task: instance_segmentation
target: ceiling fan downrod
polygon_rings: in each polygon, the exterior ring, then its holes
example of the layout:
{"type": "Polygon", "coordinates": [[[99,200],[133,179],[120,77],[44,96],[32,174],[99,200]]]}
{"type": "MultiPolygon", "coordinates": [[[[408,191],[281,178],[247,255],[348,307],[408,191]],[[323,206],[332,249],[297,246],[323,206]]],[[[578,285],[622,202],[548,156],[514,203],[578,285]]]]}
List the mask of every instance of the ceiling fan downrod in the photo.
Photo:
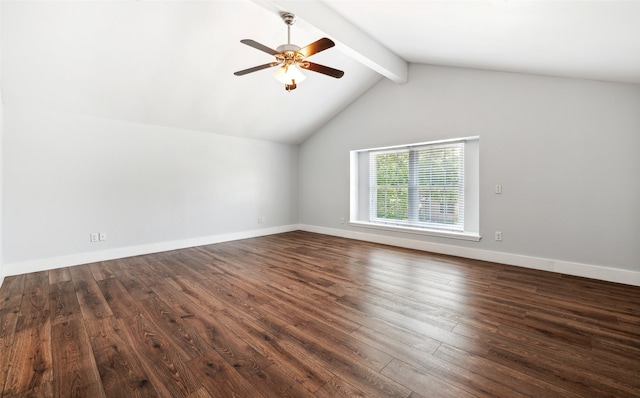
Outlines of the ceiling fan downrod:
{"type": "Polygon", "coordinates": [[[280,14],[284,22],[287,26],[287,44],[291,45],[290,35],[290,31],[291,27],[294,23],[296,20],[295,15],[291,13],[285,12],[284,12],[280,14]]]}

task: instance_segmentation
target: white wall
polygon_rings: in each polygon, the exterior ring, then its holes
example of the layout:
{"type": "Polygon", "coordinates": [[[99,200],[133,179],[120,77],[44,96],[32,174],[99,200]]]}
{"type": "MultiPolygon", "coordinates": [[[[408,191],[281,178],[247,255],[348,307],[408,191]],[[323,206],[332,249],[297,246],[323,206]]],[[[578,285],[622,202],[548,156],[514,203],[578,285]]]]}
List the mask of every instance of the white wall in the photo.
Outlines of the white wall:
{"type": "Polygon", "coordinates": [[[3,167],[4,159],[3,152],[4,130],[4,107],[2,99],[2,95],[1,86],[0,87],[0,286],[1,288],[4,278],[4,266],[3,241],[2,226],[4,225],[3,218],[3,167]]]}
{"type": "Polygon", "coordinates": [[[630,271],[640,282],[640,177],[640,86],[560,78],[411,64],[408,84],[398,85],[386,80],[378,84],[302,145],[300,151],[300,221],[307,229],[380,241],[401,239],[430,243],[423,247],[489,259],[507,258],[501,254],[513,254],[511,258],[549,260],[596,267],[590,275],[611,268],[630,271]],[[349,150],[480,135],[480,242],[455,241],[450,239],[378,231],[340,224],[340,217],[349,218],[349,150]],[[493,231],[503,231],[503,242],[494,242],[493,231]],[[495,184],[503,184],[503,195],[493,194],[495,184]]]}
{"type": "MultiPolygon", "coordinates": [[[[0,27],[0,287],[1,287],[4,279],[3,243],[2,229],[3,221],[3,214],[2,210],[3,206],[3,138],[4,114],[2,95],[2,86],[1,82],[2,70],[1,66],[2,64],[2,44],[1,25],[0,27]]],[[[0,25],[2,20],[2,7],[0,4],[0,25]]]]}
{"type": "Polygon", "coordinates": [[[18,107],[6,105],[5,109],[4,140],[4,218],[3,222],[5,271],[8,275],[90,260],[220,241],[222,236],[231,238],[264,234],[291,228],[297,222],[297,147],[235,137],[18,107]],[[88,235],[93,232],[107,232],[106,242],[91,243],[88,235]],[[265,224],[257,224],[258,215],[265,217],[265,224]]]}

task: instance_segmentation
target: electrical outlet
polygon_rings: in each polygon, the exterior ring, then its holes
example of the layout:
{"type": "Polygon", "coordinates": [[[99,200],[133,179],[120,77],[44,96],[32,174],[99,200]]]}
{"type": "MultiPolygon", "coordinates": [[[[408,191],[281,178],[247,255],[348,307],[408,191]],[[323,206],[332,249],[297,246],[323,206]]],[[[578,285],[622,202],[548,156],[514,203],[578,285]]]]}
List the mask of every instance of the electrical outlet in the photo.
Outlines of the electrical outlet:
{"type": "Polygon", "coordinates": [[[345,218],[343,217],[340,218],[340,223],[343,224],[345,224],[345,218]]]}
{"type": "Polygon", "coordinates": [[[107,237],[106,239],[106,233],[102,232],[104,233],[99,233],[99,241],[106,241],[107,237]]]}
{"type": "Polygon", "coordinates": [[[90,242],[98,242],[99,238],[99,234],[97,233],[91,233],[90,236],[90,242]]]}
{"type": "Polygon", "coordinates": [[[258,219],[258,223],[261,224],[265,223],[265,217],[263,216],[259,216],[258,219]]]}
{"type": "Polygon", "coordinates": [[[502,194],[502,185],[495,185],[495,194],[502,194]]]}
{"type": "Polygon", "coordinates": [[[495,231],[495,241],[502,241],[502,232],[498,231],[495,231]]]}

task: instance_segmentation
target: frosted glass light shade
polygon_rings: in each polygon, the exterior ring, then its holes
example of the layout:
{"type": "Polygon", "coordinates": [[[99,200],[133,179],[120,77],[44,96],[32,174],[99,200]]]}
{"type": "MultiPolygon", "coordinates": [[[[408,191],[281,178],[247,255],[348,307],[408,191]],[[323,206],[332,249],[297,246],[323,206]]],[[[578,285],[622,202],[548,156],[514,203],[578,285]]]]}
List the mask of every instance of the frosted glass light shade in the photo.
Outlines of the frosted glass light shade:
{"type": "Polygon", "coordinates": [[[294,80],[296,84],[302,82],[306,78],[297,65],[293,64],[288,66],[287,65],[279,67],[274,70],[273,76],[280,82],[286,85],[294,84],[294,80]]]}

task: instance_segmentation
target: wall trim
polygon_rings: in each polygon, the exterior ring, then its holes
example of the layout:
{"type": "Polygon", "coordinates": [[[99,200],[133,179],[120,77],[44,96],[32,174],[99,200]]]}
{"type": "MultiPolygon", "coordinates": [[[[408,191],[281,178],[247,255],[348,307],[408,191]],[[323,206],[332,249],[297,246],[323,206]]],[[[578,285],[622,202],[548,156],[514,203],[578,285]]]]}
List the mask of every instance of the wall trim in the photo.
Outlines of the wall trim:
{"type": "Polygon", "coordinates": [[[572,262],[470,248],[360,232],[302,224],[284,226],[215,235],[197,238],[135,246],[49,258],[5,264],[0,275],[0,288],[5,277],[15,275],[116,259],[231,241],[270,235],[298,230],[371,242],[419,250],[517,266],[630,285],[640,286],[640,272],[572,262]]]}
{"type": "Polygon", "coordinates": [[[305,231],[389,245],[462,257],[473,259],[553,272],[630,285],[640,286],[640,272],[580,263],[536,257],[457,246],[436,243],[396,237],[317,226],[300,224],[299,229],[305,231]]]}
{"type": "Polygon", "coordinates": [[[282,226],[201,237],[189,239],[118,248],[100,251],[81,253],[70,255],[4,264],[4,273],[1,277],[0,282],[5,276],[9,276],[42,271],[65,267],[92,263],[168,251],[225,242],[294,231],[298,229],[297,224],[282,226]]]}

